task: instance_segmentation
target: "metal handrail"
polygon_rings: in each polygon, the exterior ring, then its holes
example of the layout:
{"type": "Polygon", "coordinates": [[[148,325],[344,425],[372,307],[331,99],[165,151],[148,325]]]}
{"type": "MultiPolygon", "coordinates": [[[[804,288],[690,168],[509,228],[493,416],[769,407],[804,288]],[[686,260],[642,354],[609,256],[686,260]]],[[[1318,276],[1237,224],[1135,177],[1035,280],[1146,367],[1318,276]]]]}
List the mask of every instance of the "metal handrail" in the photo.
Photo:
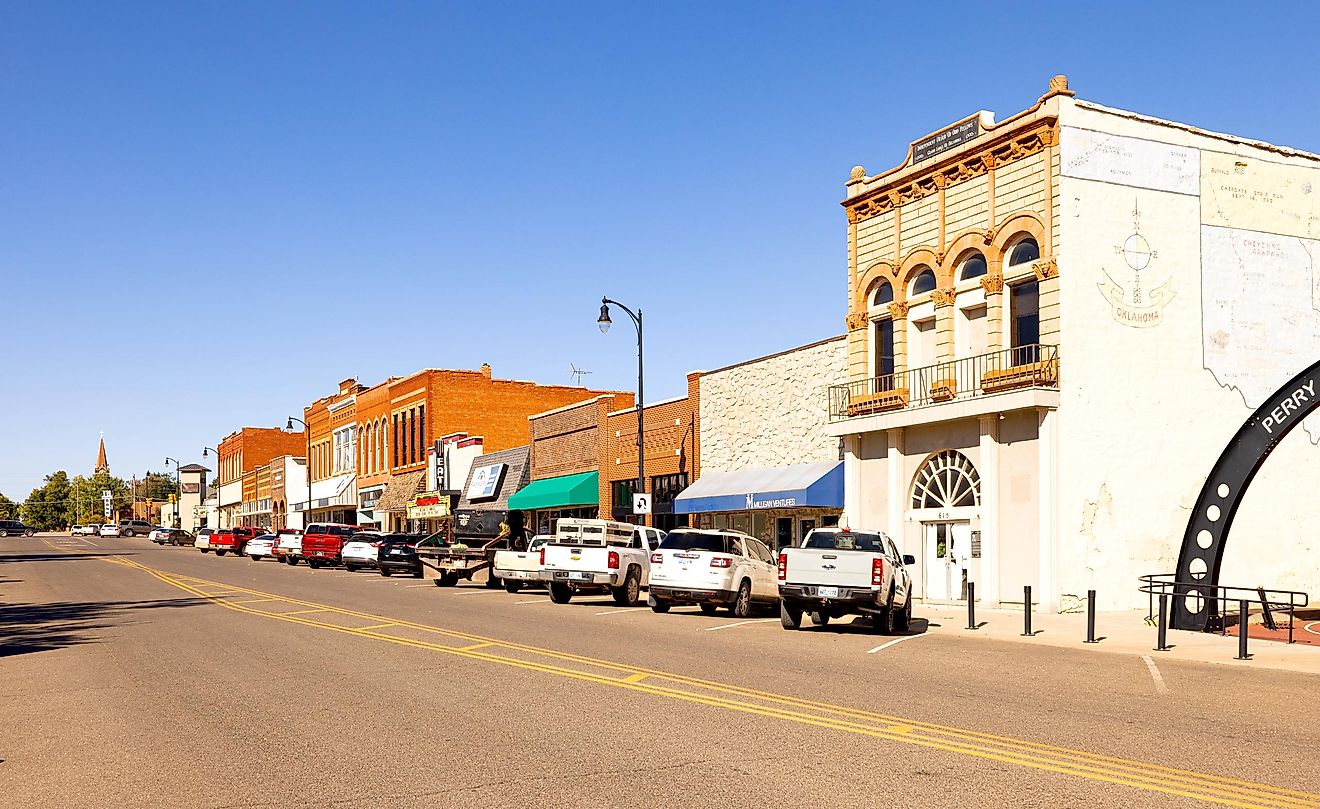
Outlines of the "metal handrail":
{"type": "MultiPolygon", "coordinates": [[[[1203,602],[1211,611],[1207,620],[1205,632],[1213,631],[1214,619],[1218,619],[1220,634],[1226,634],[1227,626],[1223,619],[1226,614],[1221,605],[1241,602],[1259,604],[1268,609],[1286,608],[1289,615],[1289,643],[1293,643],[1293,627],[1296,610],[1310,606],[1308,592],[1273,588],[1224,585],[1195,581],[1178,581],[1175,573],[1162,574],[1148,574],[1137,577],[1140,583],[1139,592],[1148,594],[1148,621],[1154,621],[1156,598],[1167,595],[1170,599],[1181,597],[1186,598],[1191,597],[1203,602]]],[[[1240,633],[1246,628],[1239,628],[1240,633]]]]}
{"type": "Polygon", "coordinates": [[[944,402],[982,396],[1027,387],[1059,387],[1059,350],[1057,345],[1031,344],[948,361],[829,387],[829,417],[833,421],[891,410],[926,406],[944,402]]]}

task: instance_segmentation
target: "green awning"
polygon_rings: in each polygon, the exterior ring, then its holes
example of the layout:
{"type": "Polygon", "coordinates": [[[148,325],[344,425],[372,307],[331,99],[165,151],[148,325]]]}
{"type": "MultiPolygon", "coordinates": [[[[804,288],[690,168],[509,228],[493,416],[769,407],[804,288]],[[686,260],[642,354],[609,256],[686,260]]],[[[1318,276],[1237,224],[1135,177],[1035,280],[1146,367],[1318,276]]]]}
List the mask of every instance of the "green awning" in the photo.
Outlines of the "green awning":
{"type": "Polygon", "coordinates": [[[579,506],[592,506],[599,505],[598,472],[589,472],[533,481],[508,499],[508,507],[512,510],[527,510],[552,509],[579,506]]]}

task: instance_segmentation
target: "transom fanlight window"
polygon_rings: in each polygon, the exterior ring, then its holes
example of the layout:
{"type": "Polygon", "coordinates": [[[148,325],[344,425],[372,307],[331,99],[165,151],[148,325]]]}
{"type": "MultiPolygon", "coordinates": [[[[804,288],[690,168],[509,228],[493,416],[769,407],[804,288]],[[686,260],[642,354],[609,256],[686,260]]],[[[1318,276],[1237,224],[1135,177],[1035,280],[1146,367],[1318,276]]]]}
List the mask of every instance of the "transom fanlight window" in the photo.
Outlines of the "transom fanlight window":
{"type": "Polygon", "coordinates": [[[889,303],[893,301],[893,287],[887,282],[882,282],[876,290],[873,301],[873,306],[877,306],[889,303]]]}
{"type": "Polygon", "coordinates": [[[917,295],[930,292],[936,288],[936,280],[933,272],[928,268],[920,273],[914,280],[912,284],[911,295],[917,295]]]}
{"type": "Polygon", "coordinates": [[[978,253],[970,256],[961,264],[960,280],[967,280],[983,276],[987,274],[987,265],[984,257],[978,253]]]}
{"type": "Polygon", "coordinates": [[[1028,237],[1014,246],[1010,252],[1009,265],[1014,266],[1038,260],[1040,257],[1039,247],[1034,238],[1028,237]]]}
{"type": "Polygon", "coordinates": [[[944,509],[979,505],[980,493],[979,474],[969,459],[958,451],[946,450],[931,457],[917,474],[913,492],[912,509],[944,509]]]}

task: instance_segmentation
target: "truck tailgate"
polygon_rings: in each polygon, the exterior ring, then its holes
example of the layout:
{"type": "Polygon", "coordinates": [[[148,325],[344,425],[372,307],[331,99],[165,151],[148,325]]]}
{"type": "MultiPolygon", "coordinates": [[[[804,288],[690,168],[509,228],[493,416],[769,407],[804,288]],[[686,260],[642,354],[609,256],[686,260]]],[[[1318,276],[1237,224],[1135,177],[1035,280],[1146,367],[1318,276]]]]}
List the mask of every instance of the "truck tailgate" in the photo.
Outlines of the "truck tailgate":
{"type": "Polygon", "coordinates": [[[608,554],[611,548],[605,547],[589,547],[548,544],[545,548],[545,567],[547,571],[559,570],[609,572],[608,561],[608,554]]]}
{"type": "Polygon", "coordinates": [[[503,550],[496,553],[494,557],[494,567],[499,570],[506,571],[514,571],[533,572],[541,570],[540,557],[540,552],[503,550]]]}
{"type": "Polygon", "coordinates": [[[825,585],[838,585],[856,588],[871,586],[872,562],[879,554],[862,551],[845,551],[817,548],[787,548],[781,551],[787,558],[786,578],[782,582],[790,584],[825,585]]]}

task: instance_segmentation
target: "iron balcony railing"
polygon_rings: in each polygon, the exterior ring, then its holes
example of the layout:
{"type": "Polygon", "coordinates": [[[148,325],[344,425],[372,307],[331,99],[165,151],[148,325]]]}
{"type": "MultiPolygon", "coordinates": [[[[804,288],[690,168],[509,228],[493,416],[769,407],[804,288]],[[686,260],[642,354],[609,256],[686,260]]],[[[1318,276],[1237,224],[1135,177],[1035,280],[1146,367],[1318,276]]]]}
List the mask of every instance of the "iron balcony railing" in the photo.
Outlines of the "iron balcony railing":
{"type": "Polygon", "coordinates": [[[894,373],[829,388],[829,413],[831,421],[836,421],[907,408],[920,407],[1025,388],[1040,387],[1057,388],[1059,381],[1059,350],[1055,345],[1031,344],[894,373]]]}

